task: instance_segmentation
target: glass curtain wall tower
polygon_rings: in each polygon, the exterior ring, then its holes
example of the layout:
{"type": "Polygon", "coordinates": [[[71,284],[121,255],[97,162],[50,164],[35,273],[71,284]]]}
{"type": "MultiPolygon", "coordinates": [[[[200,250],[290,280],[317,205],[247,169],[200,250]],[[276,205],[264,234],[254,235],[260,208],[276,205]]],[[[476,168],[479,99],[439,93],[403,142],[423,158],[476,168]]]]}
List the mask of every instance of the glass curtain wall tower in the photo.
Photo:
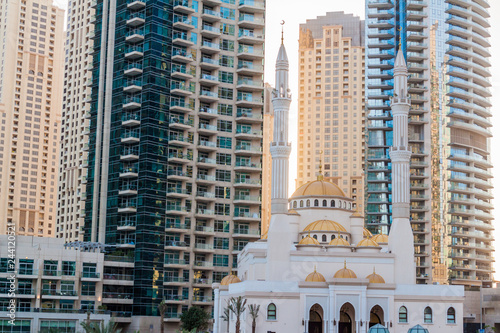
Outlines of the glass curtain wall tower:
{"type": "Polygon", "coordinates": [[[488,139],[491,135],[489,117],[489,82],[488,3],[482,0],[460,1],[449,0],[439,4],[424,0],[367,0],[366,61],[367,148],[366,161],[366,222],[369,229],[386,233],[391,224],[391,166],[387,148],[392,145],[392,115],[389,109],[389,96],[393,95],[393,68],[396,49],[401,47],[407,60],[409,75],[409,93],[411,100],[409,123],[409,143],[412,151],[410,176],[411,180],[411,222],[414,236],[418,283],[438,282],[476,285],[484,281],[491,281],[491,229],[491,179],[488,139]],[[433,270],[440,271],[433,280],[433,270]]]}
{"type": "Polygon", "coordinates": [[[93,4],[96,11],[93,61],[92,96],[90,121],[89,164],[84,240],[104,242],[114,248],[112,255],[131,262],[134,274],[133,283],[124,287],[107,286],[105,291],[127,296],[132,302],[103,302],[110,310],[131,311],[133,316],[143,316],[139,323],[133,322],[132,329],[149,329],[147,316],[157,316],[157,305],[165,298],[167,305],[166,322],[178,323],[180,313],[192,305],[199,305],[210,313],[213,303],[211,283],[220,281],[236,264],[237,253],[249,242],[260,238],[262,152],[263,64],[265,2],[250,0],[179,0],[163,1],[99,0],[93,4]]]}

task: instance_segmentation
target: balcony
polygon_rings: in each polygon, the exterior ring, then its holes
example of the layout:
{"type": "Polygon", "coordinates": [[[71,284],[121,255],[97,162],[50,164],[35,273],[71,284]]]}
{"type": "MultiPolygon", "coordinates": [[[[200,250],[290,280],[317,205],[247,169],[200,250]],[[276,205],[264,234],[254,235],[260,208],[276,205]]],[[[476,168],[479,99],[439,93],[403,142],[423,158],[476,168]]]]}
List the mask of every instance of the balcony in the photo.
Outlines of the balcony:
{"type": "Polygon", "coordinates": [[[204,8],[202,12],[201,18],[205,21],[208,22],[217,22],[221,20],[221,16],[220,13],[206,8],[204,8]]]}
{"type": "Polygon", "coordinates": [[[217,76],[212,75],[208,74],[203,74],[203,72],[200,76],[199,83],[204,85],[207,86],[213,86],[218,85],[220,84],[219,79],[217,76]]]}
{"type": "Polygon", "coordinates": [[[217,60],[205,57],[202,57],[200,64],[200,67],[203,69],[208,70],[212,70],[219,69],[220,67],[219,61],[217,60]]]}
{"type": "Polygon", "coordinates": [[[168,221],[167,221],[165,226],[166,230],[166,231],[179,232],[179,233],[188,232],[190,229],[190,225],[183,223],[179,222],[181,221],[179,220],[174,222],[168,221]]]}
{"type": "Polygon", "coordinates": [[[193,304],[203,305],[207,303],[212,303],[213,301],[212,297],[210,296],[202,296],[194,295],[192,299],[193,304]]]}
{"type": "Polygon", "coordinates": [[[260,230],[256,229],[240,228],[236,228],[233,230],[233,234],[232,237],[235,238],[260,238],[261,234],[260,235],[260,230]]]}
{"type": "Polygon", "coordinates": [[[239,45],[237,54],[238,58],[243,59],[255,60],[256,59],[262,59],[264,56],[264,51],[260,49],[256,49],[252,46],[244,45],[239,45]]]}
{"type": "Polygon", "coordinates": [[[170,111],[182,112],[187,113],[194,111],[194,100],[190,99],[188,100],[190,101],[186,102],[185,98],[177,98],[173,97],[171,98],[170,107],[170,111]]]}
{"type": "Polygon", "coordinates": [[[264,3],[260,1],[250,0],[240,0],[238,4],[238,8],[239,12],[254,13],[264,13],[265,9],[264,3]]]}
{"type": "Polygon", "coordinates": [[[218,111],[217,109],[213,108],[204,107],[200,107],[199,110],[199,116],[203,118],[216,118],[219,116],[218,111]]]}
{"type": "Polygon", "coordinates": [[[179,12],[185,14],[191,14],[195,12],[195,11],[193,7],[189,5],[189,1],[187,0],[175,0],[173,4],[174,6],[174,12],[179,12]]]}
{"type": "Polygon", "coordinates": [[[121,138],[121,143],[126,144],[135,144],[140,142],[140,131],[137,129],[129,130],[131,129],[126,129],[122,131],[121,138]]]}
{"type": "Polygon", "coordinates": [[[213,244],[197,243],[195,243],[195,247],[194,248],[195,252],[205,252],[212,253],[214,252],[214,248],[213,244]]]}
{"type": "Polygon", "coordinates": [[[181,268],[185,266],[189,265],[189,261],[183,260],[185,259],[171,258],[165,258],[165,262],[164,265],[170,267],[177,267],[181,268]]]}
{"type": "Polygon", "coordinates": [[[176,48],[174,47],[172,51],[172,60],[175,61],[183,63],[189,63],[193,61],[193,54],[191,53],[189,53],[185,50],[181,48],[176,48]]]}
{"type": "Polygon", "coordinates": [[[126,178],[124,179],[133,178],[137,178],[138,176],[138,167],[122,167],[122,168],[119,175],[120,178],[126,178]]]}
{"type": "Polygon", "coordinates": [[[264,36],[262,35],[258,35],[254,34],[254,32],[250,30],[240,30],[239,34],[238,35],[238,41],[239,43],[252,44],[263,44],[264,42],[264,36]]]}
{"type": "Polygon", "coordinates": [[[217,102],[219,99],[218,93],[206,90],[201,90],[199,95],[199,99],[200,101],[210,103],[217,102]]]}
{"type": "Polygon", "coordinates": [[[196,180],[197,183],[205,183],[210,184],[216,182],[216,177],[214,176],[203,174],[198,174],[196,180]]]}
{"type": "Polygon", "coordinates": [[[260,196],[256,196],[241,194],[236,194],[234,198],[234,203],[237,204],[259,205],[262,203],[262,199],[260,196]]]}
{"type": "Polygon", "coordinates": [[[132,62],[130,63],[125,64],[124,69],[124,75],[132,77],[143,74],[142,63],[138,62],[132,62]]]}
{"type": "Polygon", "coordinates": [[[170,90],[172,94],[175,94],[184,96],[188,96],[192,95],[195,91],[195,86],[193,83],[189,83],[181,81],[171,81],[171,83],[170,90]]]}
{"type": "Polygon", "coordinates": [[[126,24],[131,27],[137,27],[143,25],[145,22],[145,16],[146,16],[144,12],[134,12],[136,13],[131,13],[129,18],[127,19],[126,24]]]}
{"type": "Polygon", "coordinates": [[[137,161],[139,158],[139,147],[137,146],[130,147],[126,146],[127,147],[122,147],[122,151],[120,155],[120,160],[123,161],[129,162],[132,161],[137,161]]]}
{"type": "Polygon", "coordinates": [[[136,60],[142,58],[144,54],[143,51],[143,46],[141,45],[133,45],[135,46],[130,46],[127,48],[126,48],[124,56],[126,60],[136,60]]]}
{"type": "Polygon", "coordinates": [[[173,41],[171,42],[175,45],[180,45],[186,47],[190,47],[194,46],[196,41],[191,37],[190,39],[187,34],[189,33],[185,32],[174,31],[172,37],[173,41]]]}
{"type": "Polygon", "coordinates": [[[103,291],[102,294],[102,302],[104,303],[111,304],[133,304],[133,293],[131,292],[113,292],[103,291]]]}
{"type": "Polygon", "coordinates": [[[169,169],[167,172],[167,179],[173,180],[186,181],[191,179],[192,175],[181,170],[173,169],[169,169]]]}
{"type": "Polygon", "coordinates": [[[143,41],[144,39],[144,29],[140,28],[139,29],[135,29],[127,33],[126,36],[125,41],[128,43],[135,44],[143,41]]]}
{"type": "Polygon", "coordinates": [[[236,116],[236,122],[245,123],[262,123],[263,118],[262,114],[258,113],[253,113],[250,108],[249,110],[251,111],[242,111],[238,110],[236,116]]]}
{"type": "Polygon", "coordinates": [[[208,192],[198,191],[196,194],[196,200],[201,201],[214,201],[216,200],[215,195],[214,193],[208,192]]]}
{"type": "Polygon", "coordinates": [[[187,242],[171,240],[167,240],[165,243],[165,249],[174,249],[180,251],[187,251],[189,248],[189,244],[185,243],[187,242]]]}
{"type": "Polygon", "coordinates": [[[188,163],[193,160],[193,158],[192,154],[183,154],[182,152],[178,151],[173,151],[169,153],[168,158],[169,162],[180,163],[184,164],[188,163]]]}
{"type": "Polygon", "coordinates": [[[200,140],[198,143],[198,149],[201,151],[214,151],[218,150],[218,148],[216,142],[208,141],[204,140],[200,140]]]}
{"type": "Polygon", "coordinates": [[[123,91],[126,93],[130,93],[132,94],[137,93],[142,91],[142,80],[140,79],[128,79],[130,80],[126,80],[124,84],[123,91]]]}
{"type": "Polygon", "coordinates": [[[196,72],[196,68],[193,66],[189,67],[189,71],[187,65],[183,64],[182,65],[173,63],[175,64],[172,64],[172,68],[171,72],[173,78],[184,80],[189,80],[193,79],[196,72]]]}
{"type": "Polygon", "coordinates": [[[189,283],[189,279],[185,279],[184,277],[180,276],[165,276],[164,281],[164,285],[183,285],[189,283]]]}
{"type": "Polygon", "coordinates": [[[132,96],[130,97],[126,97],[123,101],[123,103],[122,108],[125,110],[132,110],[137,109],[141,107],[141,97],[139,96],[132,96]]]}
{"type": "Polygon", "coordinates": [[[248,91],[262,91],[264,88],[263,83],[260,81],[254,81],[250,79],[245,78],[243,79],[238,79],[236,88],[248,91]]]}
{"type": "Polygon", "coordinates": [[[128,218],[120,219],[117,226],[117,231],[132,231],[136,230],[136,221],[135,217],[136,216],[128,218]]]}
{"type": "Polygon", "coordinates": [[[58,298],[76,300],[78,299],[78,295],[76,291],[72,290],[61,290],[43,289],[41,293],[44,299],[60,299],[58,298]]]}
{"type": "Polygon", "coordinates": [[[240,178],[242,179],[237,179],[234,183],[234,187],[243,188],[260,188],[262,185],[262,183],[260,179],[252,179],[240,178]]]}
{"type": "Polygon", "coordinates": [[[217,163],[215,159],[204,157],[198,157],[197,161],[199,167],[204,167],[213,168],[217,167],[217,163]]]}
{"type": "Polygon", "coordinates": [[[236,211],[236,209],[233,216],[234,218],[234,220],[241,221],[260,221],[261,215],[260,217],[260,213],[256,212],[248,212],[236,211]]]}
{"type": "Polygon", "coordinates": [[[177,29],[187,30],[191,30],[195,28],[192,21],[186,17],[185,16],[175,15],[174,16],[173,27],[177,29]]]}
{"type": "Polygon", "coordinates": [[[210,38],[216,38],[220,36],[221,34],[220,28],[219,28],[205,24],[202,25],[201,35],[210,38]]]}
{"type": "Polygon", "coordinates": [[[262,155],[262,148],[261,146],[243,145],[237,145],[235,148],[235,154],[240,155],[262,155]]]}
{"type": "Polygon", "coordinates": [[[214,228],[212,227],[201,225],[197,225],[195,229],[195,233],[197,234],[206,235],[213,235],[214,233],[214,228]]]}
{"type": "Polygon", "coordinates": [[[207,135],[213,135],[218,133],[218,130],[216,125],[212,125],[204,123],[199,123],[198,133],[200,134],[207,135]]]}
{"type": "Polygon", "coordinates": [[[129,201],[123,202],[118,205],[118,213],[136,213],[137,211],[137,201],[135,200],[131,200],[129,201]]]}
{"type": "Polygon", "coordinates": [[[144,9],[145,7],[145,3],[144,1],[136,0],[130,0],[128,1],[127,2],[127,8],[131,10],[138,11],[136,10],[144,9]]]}
{"type": "Polygon", "coordinates": [[[194,117],[192,116],[188,116],[170,115],[169,122],[169,127],[174,129],[183,130],[187,130],[192,128],[194,123],[194,117]]]}
{"type": "Polygon", "coordinates": [[[173,204],[167,204],[166,213],[166,214],[179,215],[186,215],[188,212],[187,207],[179,205],[173,204]]]}
{"type": "Polygon", "coordinates": [[[236,161],[235,166],[235,171],[252,172],[254,171],[259,172],[262,170],[262,164],[260,163],[253,163],[249,161],[236,161]]]}
{"type": "Polygon", "coordinates": [[[265,22],[264,18],[260,17],[256,17],[255,15],[249,14],[240,13],[239,19],[238,22],[238,26],[243,28],[256,29],[263,28],[265,24],[265,22]]]}
{"type": "Polygon", "coordinates": [[[213,270],[213,263],[208,261],[195,261],[194,264],[194,268],[196,269],[213,270]]]}
{"type": "Polygon", "coordinates": [[[200,47],[200,50],[205,53],[210,54],[219,53],[220,51],[220,44],[206,41],[202,41],[202,43],[200,47]]]}

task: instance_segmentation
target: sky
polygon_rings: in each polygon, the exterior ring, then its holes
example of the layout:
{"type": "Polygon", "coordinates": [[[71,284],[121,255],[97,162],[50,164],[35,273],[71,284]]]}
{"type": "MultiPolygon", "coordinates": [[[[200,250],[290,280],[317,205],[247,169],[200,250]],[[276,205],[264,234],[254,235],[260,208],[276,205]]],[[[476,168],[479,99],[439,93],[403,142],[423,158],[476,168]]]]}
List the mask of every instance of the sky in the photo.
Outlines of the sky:
{"type": "MultiPolygon", "coordinates": [[[[298,62],[298,49],[299,25],[305,23],[307,19],[313,19],[328,12],[339,11],[351,13],[364,19],[365,0],[350,0],[346,1],[334,0],[310,0],[306,1],[300,0],[266,0],[266,8],[265,73],[264,80],[274,86],[275,79],[274,74],[275,61],[280,44],[281,34],[281,21],[285,20],[284,31],[284,38],[290,65],[290,86],[293,98],[290,117],[289,137],[294,138],[290,160],[295,162],[297,155],[296,147],[297,129],[298,62]]],[[[492,93],[493,133],[500,133],[500,115],[497,111],[500,107],[500,0],[490,1],[490,20],[492,37],[490,38],[491,50],[492,76],[490,80],[493,85],[491,89],[492,93]]],[[[493,169],[494,177],[493,182],[495,199],[492,204],[497,207],[500,202],[500,148],[491,148],[493,165],[497,166],[493,169]]],[[[496,271],[495,279],[500,281],[500,208],[492,213],[497,217],[495,234],[496,262],[494,267],[496,271]]],[[[295,190],[296,163],[291,162],[290,167],[289,186],[291,194],[295,190]]],[[[500,138],[492,138],[492,143],[500,138]]]]}
{"type": "MultiPolygon", "coordinates": [[[[297,121],[298,67],[298,49],[299,25],[308,19],[312,19],[332,11],[343,11],[347,13],[352,13],[364,20],[365,0],[351,0],[347,1],[335,0],[267,0],[266,5],[265,70],[264,81],[274,85],[274,71],[275,61],[281,41],[281,21],[285,20],[284,31],[285,44],[290,64],[290,84],[293,99],[290,117],[289,137],[297,138],[297,121]]],[[[500,106],[500,0],[490,1],[490,20],[492,36],[490,40],[491,46],[492,79],[490,78],[492,85],[492,113],[493,133],[500,133],[500,114],[496,111],[500,106]]],[[[493,182],[495,199],[493,201],[494,206],[500,203],[500,156],[500,149],[491,148],[492,163],[496,166],[493,170],[494,176],[493,182]]],[[[495,279],[500,281],[500,224],[497,217],[495,235],[496,260],[495,267],[495,279]]],[[[289,187],[291,195],[295,189],[296,163],[290,163],[289,187]]],[[[291,162],[297,159],[297,143],[295,138],[292,144],[291,162]]],[[[67,0],[53,0],[55,4],[62,8],[67,9],[67,0]]],[[[493,212],[496,218],[500,213],[498,209],[493,212]]],[[[494,138],[490,141],[498,140],[500,138],[494,138]]]]}

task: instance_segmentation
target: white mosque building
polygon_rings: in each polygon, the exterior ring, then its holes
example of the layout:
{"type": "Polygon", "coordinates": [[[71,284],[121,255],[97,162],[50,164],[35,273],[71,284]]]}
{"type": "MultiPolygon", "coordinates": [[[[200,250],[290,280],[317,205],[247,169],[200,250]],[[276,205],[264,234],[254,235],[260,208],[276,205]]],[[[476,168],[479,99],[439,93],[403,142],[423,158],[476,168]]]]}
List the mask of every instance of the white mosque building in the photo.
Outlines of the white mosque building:
{"type": "MultiPolygon", "coordinates": [[[[261,305],[257,322],[257,332],[278,333],[327,333],[424,332],[455,333],[462,332],[464,291],[462,286],[416,284],[415,272],[413,236],[409,221],[410,185],[409,171],[410,151],[408,147],[408,114],[410,106],[407,91],[407,69],[403,53],[398,52],[394,70],[395,93],[391,103],[394,120],[394,146],[389,149],[393,167],[393,221],[389,235],[372,235],[363,227],[364,217],[353,208],[353,201],[336,185],[323,179],[321,172],[317,179],[301,186],[288,199],[288,165],[291,146],[288,140],[288,116],[291,98],[288,82],[288,62],[285,46],[281,44],[276,65],[276,88],[273,99],[274,113],[274,137],[271,145],[272,163],[272,216],[268,234],[261,240],[247,245],[238,257],[238,275],[229,275],[218,284],[214,284],[214,333],[235,332],[236,317],[232,315],[229,324],[221,318],[229,298],[241,296],[247,300],[247,305],[254,304],[261,305]]],[[[241,318],[241,332],[251,332],[252,319],[247,308],[241,318]]]]}

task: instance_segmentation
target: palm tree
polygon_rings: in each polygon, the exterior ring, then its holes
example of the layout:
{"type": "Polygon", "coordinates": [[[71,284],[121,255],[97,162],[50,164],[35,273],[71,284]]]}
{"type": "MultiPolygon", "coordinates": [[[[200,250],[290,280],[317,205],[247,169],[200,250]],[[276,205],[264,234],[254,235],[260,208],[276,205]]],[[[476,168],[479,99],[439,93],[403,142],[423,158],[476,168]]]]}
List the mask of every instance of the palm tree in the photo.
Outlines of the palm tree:
{"type": "Polygon", "coordinates": [[[243,296],[239,296],[236,298],[233,297],[230,299],[229,310],[235,314],[236,318],[235,333],[240,333],[240,317],[246,309],[245,307],[247,300],[242,297],[243,296]]]}
{"type": "Polygon", "coordinates": [[[252,304],[250,304],[249,307],[249,312],[252,319],[252,333],[255,333],[256,331],[256,320],[258,316],[259,308],[260,310],[260,305],[252,304]]]}
{"type": "Polygon", "coordinates": [[[227,328],[226,332],[229,332],[230,316],[229,301],[226,301],[227,306],[223,309],[223,315],[221,316],[222,320],[227,322],[227,328]]]}
{"type": "Polygon", "coordinates": [[[164,319],[165,313],[167,309],[167,305],[165,301],[165,299],[163,299],[158,306],[158,310],[160,313],[161,322],[160,323],[160,332],[163,333],[164,333],[164,319]]]}
{"type": "Polygon", "coordinates": [[[110,320],[106,326],[103,321],[100,324],[95,322],[90,323],[84,322],[80,323],[86,333],[121,333],[122,329],[117,329],[117,324],[110,320]]]}

